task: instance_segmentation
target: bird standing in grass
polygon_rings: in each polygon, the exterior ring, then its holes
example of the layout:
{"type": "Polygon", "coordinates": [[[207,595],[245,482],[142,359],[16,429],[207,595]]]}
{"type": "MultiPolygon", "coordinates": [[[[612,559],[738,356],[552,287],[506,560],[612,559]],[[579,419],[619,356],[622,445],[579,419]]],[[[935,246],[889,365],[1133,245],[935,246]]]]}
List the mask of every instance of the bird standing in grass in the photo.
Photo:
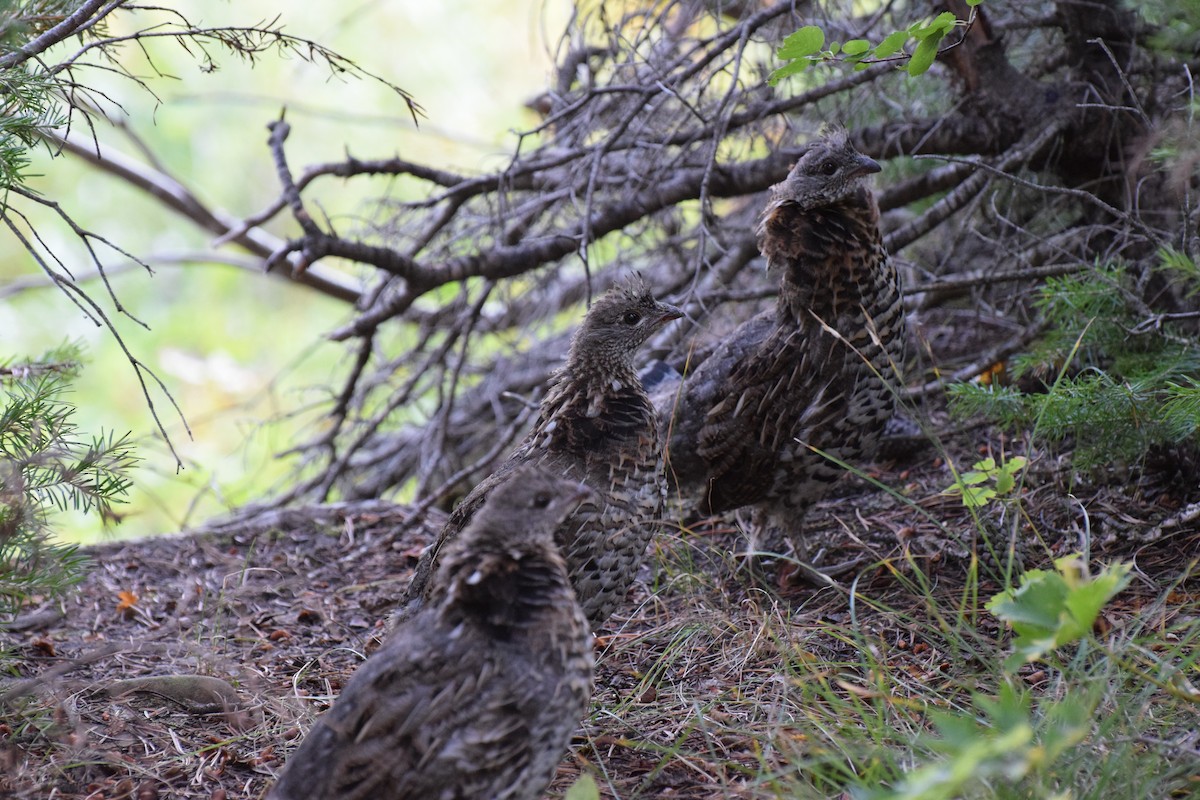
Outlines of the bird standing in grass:
{"type": "Polygon", "coordinates": [[[828,130],[815,140],[781,183],[774,186],[758,227],[758,245],[779,282],[777,306],[745,322],[686,379],[673,397],[664,399],[659,411],[669,426],[666,475],[696,513],[707,514],[751,506],[750,548],[778,552],[787,540],[800,556],[800,524],[808,508],[823,497],[844,469],[828,457],[853,464],[872,457],[893,410],[897,369],[902,365],[906,334],[898,274],[881,241],[878,206],[868,179],[881,168],[854,148],[844,128],[828,130]]]}
{"type": "Polygon", "coordinates": [[[659,327],[683,315],[676,307],[656,301],[640,277],[597,298],[572,340],[566,364],[555,376],[541,406],[534,428],[500,467],[476,487],[457,506],[432,547],[422,557],[396,619],[403,620],[438,591],[435,579],[440,552],[469,522],[496,485],[520,464],[535,463],[580,481],[595,491],[556,532],[555,538],[566,559],[573,587],[594,629],[604,622],[623,598],[640,565],[650,537],[661,522],[665,490],[657,416],[632,363],[637,350],[659,327]]]}
{"type": "Polygon", "coordinates": [[[592,636],[568,578],[565,563],[554,542],[554,531],[591,490],[531,465],[512,470],[444,553],[437,577],[445,592],[411,616],[354,674],[331,709],[323,715],[291,758],[267,800],[376,800],[478,798],[537,800],[550,782],[589,703],[592,687],[592,636]]]}

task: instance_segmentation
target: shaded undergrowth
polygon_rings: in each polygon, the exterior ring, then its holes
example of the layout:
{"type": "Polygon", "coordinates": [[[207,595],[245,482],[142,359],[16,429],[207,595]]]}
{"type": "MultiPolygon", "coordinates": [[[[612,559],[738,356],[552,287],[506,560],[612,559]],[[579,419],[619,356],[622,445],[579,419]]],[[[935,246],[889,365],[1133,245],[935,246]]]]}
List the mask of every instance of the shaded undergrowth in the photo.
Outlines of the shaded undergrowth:
{"type": "Polygon", "coordinates": [[[898,550],[839,587],[779,589],[751,579],[733,556],[713,571],[713,553],[736,551],[736,535],[710,537],[701,544],[685,535],[659,543],[656,578],[636,617],[604,642],[596,705],[579,758],[604,797],[903,798],[1155,798],[1195,796],[1200,758],[1200,693],[1197,689],[1197,574],[1195,560],[1171,574],[1140,572],[1134,560],[1131,580],[1090,619],[1082,608],[1102,587],[1117,588],[1103,564],[1119,562],[1119,553],[1088,563],[1078,555],[1050,564],[1072,542],[1045,530],[1033,539],[1050,544],[1033,557],[1065,593],[1067,605],[1056,605],[1043,585],[1022,586],[1021,571],[989,568],[987,551],[1004,553],[1010,544],[991,541],[1005,519],[1030,520],[1016,499],[979,509],[974,542],[982,557],[967,559],[956,575],[932,574],[923,561],[898,550]],[[1035,660],[1013,659],[1013,614],[1019,631],[1030,616],[1075,631],[1055,644],[1052,632],[1035,660]],[[1008,589],[1018,597],[1004,622],[987,609],[988,601],[1008,589]]]}

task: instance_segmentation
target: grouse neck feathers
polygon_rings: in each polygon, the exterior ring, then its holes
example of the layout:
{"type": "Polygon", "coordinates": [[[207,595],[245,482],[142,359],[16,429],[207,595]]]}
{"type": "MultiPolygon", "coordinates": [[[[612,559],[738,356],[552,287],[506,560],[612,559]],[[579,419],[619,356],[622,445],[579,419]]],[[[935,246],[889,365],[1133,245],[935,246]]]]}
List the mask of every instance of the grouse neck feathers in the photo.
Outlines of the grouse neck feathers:
{"type": "MultiPolygon", "coordinates": [[[[805,510],[824,495],[842,471],[824,454],[852,463],[871,457],[895,401],[890,384],[903,361],[904,327],[898,278],[881,240],[877,202],[867,180],[880,166],[854,149],[844,129],[833,129],[815,141],[783,180],[772,189],[757,230],[759,246],[778,285],[777,306],[742,324],[684,381],[667,453],[669,478],[695,511],[704,514],[749,506],[754,509],[751,536],[755,549],[764,531],[785,532],[794,545],[805,510]]],[[[769,540],[760,547],[773,549],[779,545],[769,540]]]]}
{"type": "Polygon", "coordinates": [[[682,314],[675,307],[656,301],[643,281],[635,279],[608,292],[595,302],[573,337],[565,366],[553,377],[532,430],[495,472],[474,488],[456,508],[433,546],[422,556],[398,617],[402,618],[440,590],[434,575],[442,547],[466,526],[495,486],[520,464],[535,463],[585,483],[596,493],[556,530],[555,539],[566,558],[572,584],[593,627],[605,621],[625,593],[638,568],[649,539],[661,521],[665,489],[656,415],[632,364],[637,350],[653,332],[682,314]]]}

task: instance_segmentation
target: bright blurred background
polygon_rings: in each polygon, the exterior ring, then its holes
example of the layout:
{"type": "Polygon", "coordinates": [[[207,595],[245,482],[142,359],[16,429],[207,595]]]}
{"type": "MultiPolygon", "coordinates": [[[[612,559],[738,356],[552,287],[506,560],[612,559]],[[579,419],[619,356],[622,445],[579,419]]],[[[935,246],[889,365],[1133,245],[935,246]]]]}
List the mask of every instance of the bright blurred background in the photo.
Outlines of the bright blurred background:
{"type": "MultiPolygon", "coordinates": [[[[165,382],[192,430],[190,438],[164,394],[154,391],[155,405],[186,468],[177,474],[174,459],[160,438],[133,369],[108,330],[92,325],[62,293],[44,282],[38,266],[10,233],[0,235],[0,359],[37,357],[67,340],[83,343],[87,359],[73,399],[83,432],[132,432],[142,461],[120,524],[105,531],[97,518],[67,512],[54,519],[61,538],[81,542],[175,531],[269,494],[291,469],[276,456],[321,424],[309,407],[339,387],[346,350],[324,336],[353,315],[349,305],[277,279],[220,263],[173,263],[177,258],[204,251],[211,237],[133,189],[71,157],[52,158],[44,148],[34,154],[31,188],[57,201],[79,224],[153,265],[153,276],[113,250],[99,249],[117,298],[145,328],[118,313],[100,281],[84,284],[119,329],[129,349],[165,382]]],[[[318,42],[410,93],[425,110],[417,128],[402,100],[377,81],[333,76],[327,65],[269,52],[251,65],[213,45],[214,70],[170,40],[150,45],[151,63],[134,47],[124,49],[122,66],[146,82],[153,94],[127,78],[91,70],[78,77],[109,95],[104,110],[118,126],[97,125],[97,138],[123,153],[145,160],[123,126],[162,160],[162,167],[211,206],[243,219],[277,199],[280,188],[266,144],[267,126],[286,107],[292,130],[286,149],[294,173],[317,162],[396,156],[463,171],[481,171],[503,162],[516,142],[513,133],[537,122],[524,104],[548,85],[555,45],[569,13],[568,0],[392,2],[178,0],[172,7],[197,26],[261,24],[277,18],[286,32],[318,42]]],[[[319,211],[351,228],[358,219],[377,213],[370,200],[412,191],[412,185],[365,178],[334,184],[326,177],[319,211]]],[[[93,271],[78,240],[47,212],[29,215],[49,246],[76,276],[93,271]]],[[[114,36],[141,26],[133,15],[117,14],[108,32],[114,36]]],[[[298,231],[287,214],[265,226],[278,237],[298,231]]]]}

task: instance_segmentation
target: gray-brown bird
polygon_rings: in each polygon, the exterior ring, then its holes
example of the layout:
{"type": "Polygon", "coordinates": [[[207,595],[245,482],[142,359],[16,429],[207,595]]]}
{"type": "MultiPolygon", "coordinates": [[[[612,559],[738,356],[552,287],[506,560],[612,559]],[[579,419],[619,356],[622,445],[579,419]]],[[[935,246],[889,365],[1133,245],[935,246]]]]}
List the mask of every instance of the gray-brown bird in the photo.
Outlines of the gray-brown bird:
{"type": "Polygon", "coordinates": [[[597,298],[573,337],[565,366],[554,377],[532,430],[499,468],[477,486],[457,506],[432,547],[423,555],[397,617],[404,620],[435,590],[433,579],[442,548],[456,537],[498,483],[519,464],[536,463],[584,483],[596,493],[557,529],[555,538],[566,559],[572,583],[593,629],[604,622],[624,597],[642,561],[649,540],[661,522],[665,493],[660,440],[655,411],[632,363],[637,349],[660,327],[683,314],[677,307],[656,301],[639,276],[597,298]]]}
{"type": "Polygon", "coordinates": [[[696,513],[706,514],[751,506],[751,548],[774,550],[786,539],[800,555],[800,527],[807,508],[822,498],[844,470],[816,449],[852,465],[872,457],[893,410],[897,370],[902,365],[906,335],[898,274],[881,241],[878,206],[868,178],[881,167],[855,149],[844,129],[834,128],[817,137],[782,182],[774,186],[757,230],[759,247],[779,282],[777,306],[745,322],[688,377],[673,396],[660,399],[660,412],[668,421],[667,476],[696,513]]]}
{"type": "Polygon", "coordinates": [[[536,467],[526,466],[512,471],[443,554],[438,577],[444,591],[402,624],[354,674],[331,709],[323,715],[291,757],[267,800],[421,800],[481,798],[537,800],[550,782],[589,703],[592,689],[593,660],[591,632],[568,579],[566,565],[554,542],[554,531],[591,490],[536,467]]]}

